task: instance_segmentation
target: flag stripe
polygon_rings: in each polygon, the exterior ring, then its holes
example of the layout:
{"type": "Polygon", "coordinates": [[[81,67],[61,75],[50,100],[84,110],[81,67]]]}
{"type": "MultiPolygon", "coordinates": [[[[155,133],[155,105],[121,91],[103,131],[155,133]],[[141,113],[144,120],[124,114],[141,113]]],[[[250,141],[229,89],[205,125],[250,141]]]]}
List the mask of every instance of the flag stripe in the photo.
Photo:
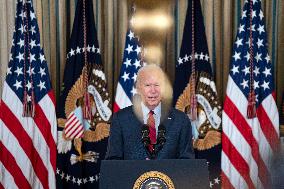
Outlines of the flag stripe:
{"type": "Polygon", "coordinates": [[[68,133],[72,133],[80,124],[79,118],[78,120],[74,115],[75,120],[71,121],[73,122],[68,125],[66,125],[66,129],[65,132],[68,133]]]}
{"type": "Polygon", "coordinates": [[[72,132],[71,134],[71,138],[75,138],[73,137],[77,136],[79,137],[78,133],[83,130],[83,127],[79,125],[78,124],[78,129],[74,130],[73,134],[72,132]]]}
{"type": "Polygon", "coordinates": [[[4,186],[7,188],[12,186],[13,188],[17,188],[16,185],[19,188],[27,189],[32,188],[29,183],[25,176],[23,174],[14,157],[5,146],[1,141],[0,143],[0,161],[1,175],[0,177],[2,177],[0,181],[3,184],[2,188],[4,188],[4,186]],[[10,182],[5,182],[8,181],[10,182]]]}
{"type": "Polygon", "coordinates": [[[123,88],[119,82],[117,85],[117,89],[116,93],[115,100],[116,103],[120,110],[121,109],[132,105],[132,102],[131,101],[125,92],[123,88]]]}
{"type": "Polygon", "coordinates": [[[229,158],[234,167],[237,169],[240,174],[244,179],[248,185],[248,187],[253,189],[255,187],[249,174],[250,170],[248,165],[245,161],[241,155],[235,147],[230,141],[224,132],[222,136],[223,151],[229,158]]]}
{"type": "Polygon", "coordinates": [[[72,132],[72,130],[73,126],[79,123],[79,119],[76,118],[76,116],[72,116],[70,122],[67,122],[65,125],[65,132],[67,133],[68,132],[72,132]]]}
{"type": "MultiPolygon", "coordinates": [[[[258,178],[258,166],[254,158],[251,158],[251,151],[252,151],[249,144],[247,142],[235,125],[225,113],[223,115],[223,121],[227,123],[227,126],[230,126],[231,126],[229,131],[228,128],[228,127],[225,127],[223,128],[223,132],[226,136],[230,136],[230,141],[234,147],[238,150],[238,152],[246,162],[247,165],[248,163],[249,169],[249,173],[255,186],[261,181],[258,178]],[[248,146],[248,148],[242,148],[242,146],[248,146]],[[233,135],[231,134],[234,133],[233,135]]],[[[232,156],[228,155],[230,159],[231,158],[235,158],[232,156]]]]}
{"type": "MultiPolygon", "coordinates": [[[[47,119],[46,118],[44,112],[43,112],[41,107],[37,104],[35,109],[37,113],[35,117],[34,116],[34,121],[39,129],[45,140],[47,145],[48,145],[50,153],[50,162],[52,166],[54,171],[56,170],[56,146],[55,142],[51,133],[51,126],[47,119]]],[[[47,159],[46,161],[48,161],[47,159]]]]}
{"type": "MultiPolygon", "coordinates": [[[[15,116],[6,105],[2,100],[2,102],[1,107],[3,112],[5,112],[5,116],[1,116],[1,118],[6,126],[17,139],[20,145],[30,159],[31,163],[36,174],[43,186],[43,188],[49,188],[48,185],[48,171],[46,167],[44,165],[43,161],[35,148],[31,139],[23,128],[21,124],[15,116]],[[12,125],[8,123],[13,123],[13,125],[12,125]]],[[[32,126],[36,127],[36,124],[32,126]]]]}
{"type": "Polygon", "coordinates": [[[236,187],[233,186],[228,178],[224,172],[222,170],[221,175],[222,181],[222,185],[224,189],[233,189],[236,187]]]}
{"type": "MultiPolygon", "coordinates": [[[[2,142],[5,147],[14,158],[17,162],[16,162],[22,173],[26,178],[32,188],[34,187],[37,188],[43,188],[42,184],[37,176],[29,158],[26,154],[24,150],[19,144],[18,140],[17,139],[6,126],[4,122],[0,120],[2,131],[6,133],[6,135],[2,137],[2,142]],[[22,157],[20,158],[17,157],[22,157]]],[[[16,177],[18,175],[13,175],[13,172],[9,172],[14,176],[12,177],[16,177]]],[[[5,180],[2,182],[10,182],[6,180],[5,180]]]]}
{"type": "Polygon", "coordinates": [[[267,110],[265,111],[271,122],[274,127],[275,132],[278,133],[275,135],[279,135],[279,127],[278,129],[279,121],[279,115],[277,107],[275,94],[273,91],[273,93],[265,98],[262,103],[263,108],[267,110]],[[267,111],[268,110],[270,111],[267,111]]]}
{"type": "MultiPolygon", "coordinates": [[[[277,151],[279,148],[279,144],[278,140],[279,136],[279,133],[277,133],[271,120],[268,116],[263,106],[261,104],[257,110],[257,114],[263,118],[258,121],[260,121],[260,125],[263,132],[265,136],[267,141],[268,141],[270,146],[274,153],[277,153],[277,151]]],[[[267,107],[266,108],[270,110],[272,108],[267,107]]]]}
{"type": "Polygon", "coordinates": [[[74,112],[72,112],[68,117],[68,119],[65,125],[67,126],[65,126],[65,130],[69,131],[66,129],[70,129],[67,127],[75,120],[76,116],[74,116],[74,112]]]}
{"type": "Polygon", "coordinates": [[[120,108],[115,101],[113,104],[113,112],[116,112],[120,110],[120,108]]]}
{"type": "MultiPolygon", "coordinates": [[[[222,152],[222,160],[221,164],[222,166],[222,170],[224,174],[228,179],[231,184],[235,189],[248,188],[247,184],[244,179],[240,174],[238,171],[232,164],[226,153],[225,154],[223,150],[222,152]]],[[[226,189],[226,187],[222,187],[225,189],[226,189]]],[[[223,186],[223,183],[222,184],[223,186]]]]}
{"type": "Polygon", "coordinates": [[[54,143],[56,143],[57,139],[57,128],[51,126],[57,125],[57,121],[55,111],[56,113],[54,102],[55,99],[54,98],[53,90],[50,90],[48,93],[48,95],[45,95],[38,103],[41,108],[41,109],[49,123],[50,127],[50,133],[51,133],[53,137],[54,143]]]}
{"type": "Polygon", "coordinates": [[[75,131],[76,133],[76,130],[80,128],[81,124],[80,124],[79,120],[75,120],[77,121],[73,124],[75,125],[69,125],[72,126],[70,130],[66,132],[65,132],[67,137],[70,137],[75,131]]]}

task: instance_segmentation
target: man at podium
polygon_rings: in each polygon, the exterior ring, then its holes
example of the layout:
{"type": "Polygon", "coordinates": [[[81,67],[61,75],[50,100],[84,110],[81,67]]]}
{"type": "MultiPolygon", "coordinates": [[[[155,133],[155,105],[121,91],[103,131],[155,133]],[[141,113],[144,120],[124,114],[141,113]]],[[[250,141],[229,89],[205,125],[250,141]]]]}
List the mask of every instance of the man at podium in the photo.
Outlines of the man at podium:
{"type": "Polygon", "coordinates": [[[142,67],[138,72],[136,85],[137,89],[137,93],[133,98],[133,105],[123,109],[114,114],[113,117],[110,130],[110,134],[106,159],[140,160],[151,159],[188,159],[194,157],[192,146],[192,134],[191,125],[189,120],[185,113],[172,108],[172,88],[165,74],[159,66],[153,64],[142,67]]]}

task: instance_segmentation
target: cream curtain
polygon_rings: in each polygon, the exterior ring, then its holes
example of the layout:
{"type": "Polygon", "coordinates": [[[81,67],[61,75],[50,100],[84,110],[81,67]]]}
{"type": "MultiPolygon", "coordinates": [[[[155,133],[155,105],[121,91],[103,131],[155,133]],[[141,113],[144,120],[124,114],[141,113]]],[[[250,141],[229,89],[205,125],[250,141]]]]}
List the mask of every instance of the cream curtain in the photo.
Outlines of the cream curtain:
{"type": "MultiPolygon", "coordinates": [[[[221,100],[223,100],[225,94],[231,53],[244,0],[201,0],[209,49],[217,87],[221,100]]],[[[34,5],[40,29],[41,41],[49,67],[53,87],[58,98],[63,76],[63,72],[65,64],[66,50],[71,32],[77,0],[33,0],[34,5]]],[[[105,71],[107,77],[109,90],[112,96],[114,96],[122,59],[128,22],[128,15],[130,4],[127,0],[93,0],[93,6],[95,18],[105,71]]],[[[266,29],[268,35],[269,49],[270,54],[274,67],[277,97],[278,106],[280,106],[281,93],[284,88],[284,77],[282,73],[284,69],[284,22],[282,18],[284,17],[284,1],[280,0],[262,0],[263,10],[265,15],[266,29]]],[[[174,65],[179,53],[182,37],[187,5],[187,0],[173,0],[170,12],[174,19],[174,24],[167,36],[167,40],[165,44],[165,61],[162,66],[168,74],[172,83],[174,80],[174,65]]],[[[0,91],[2,94],[2,85],[5,78],[6,71],[11,45],[14,22],[16,0],[0,0],[0,42],[1,46],[0,53],[0,91]]]]}

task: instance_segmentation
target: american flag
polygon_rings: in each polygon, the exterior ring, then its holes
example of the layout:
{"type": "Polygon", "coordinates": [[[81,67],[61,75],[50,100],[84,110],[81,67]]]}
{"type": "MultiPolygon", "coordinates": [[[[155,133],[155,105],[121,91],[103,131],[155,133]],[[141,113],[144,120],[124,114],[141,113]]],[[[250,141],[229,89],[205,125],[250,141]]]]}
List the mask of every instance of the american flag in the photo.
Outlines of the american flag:
{"type": "Polygon", "coordinates": [[[279,145],[279,117],[275,99],[273,70],[267,47],[267,38],[265,30],[264,16],[261,7],[261,0],[253,0],[245,2],[236,38],[233,49],[227,88],[227,93],[225,98],[223,116],[222,155],[222,184],[224,188],[255,188],[259,189],[264,188],[271,188],[271,179],[270,175],[272,159],[272,155],[276,153],[279,145]],[[256,117],[252,119],[248,119],[247,115],[248,101],[248,97],[250,90],[250,78],[253,74],[254,81],[252,87],[256,96],[256,117]],[[253,60],[253,67],[252,74],[250,74],[250,42],[252,38],[253,60]],[[252,32],[252,37],[250,37],[250,27],[252,32]]]}
{"type": "Polygon", "coordinates": [[[69,114],[69,115],[66,122],[64,132],[65,132],[65,136],[69,139],[80,138],[83,136],[84,129],[83,122],[81,121],[83,116],[81,107],[79,107],[69,114]],[[79,117],[78,115],[79,113],[79,117]]]}
{"type": "Polygon", "coordinates": [[[210,188],[221,188],[220,176],[221,170],[220,166],[221,160],[221,120],[222,110],[219,102],[214,79],[212,75],[212,71],[208,49],[207,41],[200,0],[190,1],[188,3],[187,13],[184,28],[182,43],[179,57],[176,63],[174,90],[174,101],[176,108],[188,114],[191,107],[190,99],[191,93],[191,87],[192,83],[189,81],[192,76],[192,71],[193,57],[194,57],[196,77],[195,92],[197,99],[197,120],[191,120],[194,139],[195,158],[200,159],[206,159],[208,163],[209,175],[210,182],[209,185],[210,188]],[[194,45],[194,53],[192,56],[193,50],[194,45]]]}
{"type": "Polygon", "coordinates": [[[141,57],[140,59],[141,51],[141,46],[139,44],[138,39],[139,38],[135,37],[134,32],[129,29],[126,36],[125,48],[124,52],[123,63],[121,67],[119,79],[117,86],[115,101],[113,107],[113,111],[116,112],[119,110],[129,106],[132,105],[132,101],[131,103],[132,98],[136,93],[136,89],[134,85],[136,80],[138,70],[140,69],[142,63],[141,62],[141,57]]]}
{"type": "Polygon", "coordinates": [[[19,0],[17,4],[14,33],[7,73],[3,88],[3,93],[0,108],[0,188],[55,188],[56,152],[56,125],[55,100],[51,86],[47,64],[43,51],[40,45],[40,35],[35,13],[32,4],[31,0],[19,0]],[[33,117],[23,117],[24,97],[28,97],[26,103],[30,104],[34,100],[35,113],[33,117]],[[26,90],[26,95],[23,94],[26,90]]]}

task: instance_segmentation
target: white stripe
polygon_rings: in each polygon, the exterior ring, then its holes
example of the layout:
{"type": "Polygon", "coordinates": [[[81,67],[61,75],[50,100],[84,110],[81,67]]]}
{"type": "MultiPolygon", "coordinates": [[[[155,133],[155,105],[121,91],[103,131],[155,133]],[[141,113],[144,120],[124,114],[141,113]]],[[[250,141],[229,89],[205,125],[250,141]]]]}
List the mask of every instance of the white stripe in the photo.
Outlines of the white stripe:
{"type": "Polygon", "coordinates": [[[71,132],[70,131],[73,127],[73,126],[78,124],[79,123],[80,125],[80,122],[75,116],[74,120],[67,125],[66,123],[65,126],[65,133],[71,132]]]}
{"type": "Polygon", "coordinates": [[[234,146],[245,161],[248,164],[249,168],[249,172],[251,179],[253,183],[256,188],[260,188],[261,187],[256,187],[262,182],[259,180],[258,173],[258,166],[254,159],[253,157],[252,159],[252,154],[250,146],[234,124],[230,119],[224,111],[223,113],[223,131],[227,136],[231,142],[233,146],[234,146]]]}
{"type": "Polygon", "coordinates": [[[84,130],[80,130],[82,131],[74,138],[80,138],[83,134],[84,130]]]}
{"type": "Polygon", "coordinates": [[[5,80],[3,90],[3,99],[2,99],[9,108],[10,109],[21,124],[23,128],[31,139],[32,139],[33,143],[34,146],[42,160],[44,165],[48,171],[49,173],[49,183],[50,187],[55,185],[55,174],[53,170],[53,168],[50,161],[50,151],[48,145],[45,140],[42,134],[35,123],[33,119],[29,117],[22,117],[22,113],[23,107],[22,103],[19,99],[17,95],[13,92],[5,80]]]}
{"type": "Polygon", "coordinates": [[[72,134],[74,131],[75,130],[81,125],[79,121],[78,122],[77,121],[75,125],[72,125],[72,127],[69,131],[65,133],[67,137],[71,136],[69,135],[72,134]],[[67,135],[68,135],[69,136],[67,136],[67,135]]]}
{"type": "Polygon", "coordinates": [[[123,109],[124,108],[132,105],[131,99],[129,99],[129,98],[122,87],[118,81],[117,88],[115,99],[116,104],[118,105],[120,109],[123,109]]]}
{"type": "Polygon", "coordinates": [[[262,105],[265,111],[272,123],[276,132],[277,132],[279,138],[279,115],[277,106],[275,101],[272,95],[267,96],[264,100],[263,99],[262,105]]]}
{"type": "Polygon", "coordinates": [[[222,156],[221,165],[223,173],[226,175],[230,182],[232,186],[234,186],[235,189],[247,189],[248,187],[244,179],[243,178],[231,163],[226,154],[222,151],[222,156]]]}
{"type": "Polygon", "coordinates": [[[0,120],[1,132],[2,133],[0,140],[3,144],[9,151],[12,154],[16,161],[23,174],[26,178],[29,183],[32,187],[33,188],[43,188],[43,187],[35,172],[31,163],[29,157],[27,157],[25,152],[20,145],[17,139],[10,131],[6,126],[2,120],[0,120]]]}
{"type": "Polygon", "coordinates": [[[56,144],[57,142],[57,123],[55,106],[54,106],[53,102],[48,95],[45,95],[38,103],[46,117],[50,125],[51,129],[51,133],[53,137],[53,141],[54,140],[56,144]]]}
{"type": "Polygon", "coordinates": [[[18,189],[18,188],[15,182],[14,183],[14,179],[13,177],[10,173],[4,166],[0,160],[0,168],[1,172],[0,177],[0,181],[2,185],[5,189],[18,189]]]}
{"type": "Polygon", "coordinates": [[[80,128],[80,123],[79,122],[75,125],[74,125],[70,131],[69,130],[67,134],[66,132],[66,136],[68,137],[71,136],[72,133],[76,130],[80,128]]]}
{"type": "Polygon", "coordinates": [[[75,138],[75,136],[79,136],[78,137],[80,136],[76,134],[80,133],[79,132],[83,130],[83,127],[79,127],[71,136],[70,138],[75,138]]]}
{"type": "Polygon", "coordinates": [[[76,117],[75,115],[74,117],[74,112],[72,112],[68,117],[66,124],[65,122],[65,126],[67,129],[66,125],[69,125],[71,121],[72,123],[73,121],[76,117]]]}

